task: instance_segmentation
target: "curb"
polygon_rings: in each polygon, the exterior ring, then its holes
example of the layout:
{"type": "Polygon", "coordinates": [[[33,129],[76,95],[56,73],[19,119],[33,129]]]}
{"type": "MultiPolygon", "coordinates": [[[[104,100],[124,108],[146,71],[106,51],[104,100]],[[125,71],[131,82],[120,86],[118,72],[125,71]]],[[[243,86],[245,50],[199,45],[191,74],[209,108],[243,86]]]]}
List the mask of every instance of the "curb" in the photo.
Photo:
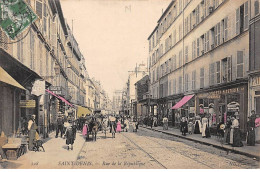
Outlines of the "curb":
{"type": "Polygon", "coordinates": [[[243,151],[232,149],[234,148],[224,147],[219,145],[206,142],[205,142],[191,138],[190,138],[183,136],[172,133],[165,131],[160,130],[151,128],[141,127],[143,128],[154,131],[163,133],[164,134],[171,135],[179,138],[184,139],[198,143],[203,144],[209,146],[213,146],[213,147],[227,151],[229,151],[233,153],[244,155],[252,158],[256,158],[259,162],[260,159],[260,156],[255,155],[245,152],[241,152],[243,151]]]}

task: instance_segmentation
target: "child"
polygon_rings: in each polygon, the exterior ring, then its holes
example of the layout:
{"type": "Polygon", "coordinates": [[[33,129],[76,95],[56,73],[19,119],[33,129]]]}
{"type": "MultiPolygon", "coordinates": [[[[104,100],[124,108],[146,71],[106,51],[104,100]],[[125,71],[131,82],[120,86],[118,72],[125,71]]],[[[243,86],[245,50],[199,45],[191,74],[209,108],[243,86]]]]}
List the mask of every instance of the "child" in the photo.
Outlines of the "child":
{"type": "Polygon", "coordinates": [[[189,121],[188,126],[188,133],[191,134],[192,134],[193,130],[193,125],[192,121],[189,121]]]}
{"type": "Polygon", "coordinates": [[[69,125],[66,130],[65,135],[66,138],[67,150],[69,150],[69,145],[71,145],[71,150],[73,150],[73,146],[75,138],[72,126],[70,125],[69,125]]]}

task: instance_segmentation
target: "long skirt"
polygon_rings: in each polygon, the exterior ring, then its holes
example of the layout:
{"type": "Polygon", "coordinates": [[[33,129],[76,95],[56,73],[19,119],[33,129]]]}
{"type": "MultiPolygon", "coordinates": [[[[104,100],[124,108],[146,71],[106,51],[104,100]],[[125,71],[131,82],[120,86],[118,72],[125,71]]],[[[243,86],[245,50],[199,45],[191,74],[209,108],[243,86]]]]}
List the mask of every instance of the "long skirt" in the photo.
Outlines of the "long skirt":
{"type": "Polygon", "coordinates": [[[228,143],[229,145],[230,141],[230,128],[226,128],[225,131],[224,135],[224,139],[225,143],[228,143]]]}
{"type": "Polygon", "coordinates": [[[74,138],[67,138],[66,140],[66,144],[69,145],[69,144],[73,145],[74,143],[74,138]]]}
{"type": "Polygon", "coordinates": [[[121,124],[117,124],[117,129],[116,130],[117,132],[121,132],[121,124]]]}
{"type": "Polygon", "coordinates": [[[205,130],[205,134],[206,138],[207,138],[211,137],[210,133],[210,129],[208,125],[207,125],[205,130]]]}
{"type": "Polygon", "coordinates": [[[207,124],[205,122],[202,127],[203,127],[202,130],[202,137],[206,137],[206,130],[207,124]]]}
{"type": "Polygon", "coordinates": [[[240,131],[238,128],[233,128],[232,130],[231,128],[230,137],[230,143],[231,143],[233,147],[242,147],[243,145],[242,140],[241,142],[240,131]]]}
{"type": "Polygon", "coordinates": [[[249,131],[247,133],[247,145],[252,146],[256,145],[255,144],[255,131],[254,127],[250,127],[249,131]]]}
{"type": "Polygon", "coordinates": [[[195,124],[194,134],[200,134],[199,122],[197,120],[195,124]]]}
{"type": "Polygon", "coordinates": [[[260,126],[256,128],[255,131],[255,135],[256,139],[255,139],[257,144],[260,144],[260,126]]]}
{"type": "Polygon", "coordinates": [[[29,150],[33,150],[34,145],[33,144],[33,143],[35,139],[36,134],[36,130],[30,130],[29,133],[29,139],[28,148],[29,150]]]}

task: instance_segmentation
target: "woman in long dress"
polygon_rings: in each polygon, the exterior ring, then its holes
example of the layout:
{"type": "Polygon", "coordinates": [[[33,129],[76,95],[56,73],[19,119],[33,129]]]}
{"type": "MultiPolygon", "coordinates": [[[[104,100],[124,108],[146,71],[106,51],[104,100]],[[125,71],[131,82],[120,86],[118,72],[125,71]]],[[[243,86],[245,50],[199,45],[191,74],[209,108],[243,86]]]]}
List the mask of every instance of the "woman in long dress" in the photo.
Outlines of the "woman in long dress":
{"type": "Polygon", "coordinates": [[[206,136],[206,130],[208,123],[208,119],[205,117],[203,117],[202,120],[202,137],[205,138],[206,136]]]}
{"type": "Polygon", "coordinates": [[[117,132],[119,132],[120,133],[122,129],[121,128],[121,124],[120,120],[118,120],[117,125],[116,133],[117,132]]]}
{"type": "Polygon", "coordinates": [[[227,118],[227,122],[224,130],[224,141],[226,144],[230,144],[230,132],[232,123],[230,119],[231,118],[227,118]]]}
{"type": "Polygon", "coordinates": [[[86,142],[87,141],[88,133],[88,125],[86,121],[83,127],[82,134],[85,138],[86,142]]]}
{"type": "Polygon", "coordinates": [[[195,121],[194,134],[200,134],[201,132],[201,123],[199,115],[198,117],[197,115],[195,119],[197,119],[195,121]]]}
{"type": "Polygon", "coordinates": [[[250,116],[249,119],[249,121],[247,123],[247,145],[252,146],[256,145],[255,144],[255,118],[254,116],[250,116]]]}
{"type": "Polygon", "coordinates": [[[243,145],[242,141],[241,140],[239,126],[239,121],[234,117],[236,116],[232,116],[232,122],[230,134],[230,144],[234,147],[242,147],[243,145]]]}
{"type": "Polygon", "coordinates": [[[260,119],[259,115],[257,115],[255,121],[255,128],[256,126],[255,131],[256,135],[255,133],[256,137],[256,143],[259,144],[260,144],[260,119]]]}

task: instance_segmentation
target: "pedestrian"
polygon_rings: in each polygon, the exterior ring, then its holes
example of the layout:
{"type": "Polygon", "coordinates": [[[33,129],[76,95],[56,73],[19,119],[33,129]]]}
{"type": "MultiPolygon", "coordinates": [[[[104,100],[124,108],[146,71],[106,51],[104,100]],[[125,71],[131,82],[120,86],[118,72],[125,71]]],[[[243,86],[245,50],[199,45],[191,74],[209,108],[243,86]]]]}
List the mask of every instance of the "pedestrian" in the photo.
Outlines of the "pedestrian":
{"type": "Polygon", "coordinates": [[[28,123],[28,132],[29,130],[28,134],[29,138],[28,149],[31,151],[33,151],[34,144],[33,144],[36,139],[36,135],[38,127],[35,121],[36,116],[34,113],[31,117],[31,118],[28,123]]]}
{"type": "Polygon", "coordinates": [[[125,122],[124,120],[125,128],[126,132],[128,132],[129,128],[129,120],[126,118],[125,122]]]}
{"type": "Polygon", "coordinates": [[[256,139],[256,143],[259,144],[260,144],[260,118],[258,113],[256,116],[255,122],[255,126],[256,128],[255,129],[256,133],[255,131],[256,135],[255,133],[256,139]]]}
{"type": "Polygon", "coordinates": [[[165,115],[162,121],[163,123],[163,130],[168,130],[168,119],[165,115]]]}
{"type": "Polygon", "coordinates": [[[230,144],[230,132],[232,123],[230,118],[228,116],[227,120],[224,130],[224,141],[226,144],[230,144]]]}
{"type": "Polygon", "coordinates": [[[61,134],[61,138],[62,138],[64,130],[64,119],[62,117],[60,111],[57,119],[57,121],[56,134],[56,138],[58,138],[59,131],[61,134]]]}
{"type": "Polygon", "coordinates": [[[139,122],[137,120],[136,122],[136,133],[137,131],[139,126],[139,122]]]}
{"type": "Polygon", "coordinates": [[[250,146],[255,146],[255,117],[254,115],[250,115],[252,116],[248,117],[249,119],[247,123],[247,139],[246,139],[247,141],[247,145],[250,146]]]}
{"type": "Polygon", "coordinates": [[[182,117],[181,122],[181,131],[183,136],[186,136],[186,134],[188,131],[187,118],[186,117],[182,117]]]}
{"type": "Polygon", "coordinates": [[[196,116],[195,119],[195,125],[194,130],[194,134],[200,134],[201,132],[201,125],[200,116],[196,116]]]}
{"type": "Polygon", "coordinates": [[[208,124],[208,119],[205,114],[204,117],[202,119],[202,136],[203,138],[207,138],[211,136],[210,135],[208,124]]]}
{"type": "Polygon", "coordinates": [[[239,122],[236,118],[234,114],[231,118],[232,122],[230,134],[230,143],[232,146],[233,147],[242,147],[243,145],[243,144],[240,137],[239,122]]]}
{"type": "Polygon", "coordinates": [[[153,126],[154,120],[153,122],[153,117],[150,118],[150,123],[151,129],[153,126]]]}
{"type": "Polygon", "coordinates": [[[117,125],[116,132],[119,132],[120,133],[122,129],[121,128],[121,124],[120,120],[118,120],[117,125]]]}
{"type": "Polygon", "coordinates": [[[189,121],[188,126],[188,133],[191,134],[192,134],[194,129],[194,125],[192,119],[192,117],[189,121]]]}
{"type": "Polygon", "coordinates": [[[85,141],[87,141],[88,135],[88,122],[86,121],[83,127],[83,129],[82,134],[84,138],[85,136],[85,141]]]}
{"type": "Polygon", "coordinates": [[[75,138],[75,133],[74,135],[73,129],[71,124],[67,124],[69,125],[66,125],[65,137],[66,137],[67,150],[69,150],[69,145],[71,145],[71,150],[73,150],[73,146],[75,138]]]}

